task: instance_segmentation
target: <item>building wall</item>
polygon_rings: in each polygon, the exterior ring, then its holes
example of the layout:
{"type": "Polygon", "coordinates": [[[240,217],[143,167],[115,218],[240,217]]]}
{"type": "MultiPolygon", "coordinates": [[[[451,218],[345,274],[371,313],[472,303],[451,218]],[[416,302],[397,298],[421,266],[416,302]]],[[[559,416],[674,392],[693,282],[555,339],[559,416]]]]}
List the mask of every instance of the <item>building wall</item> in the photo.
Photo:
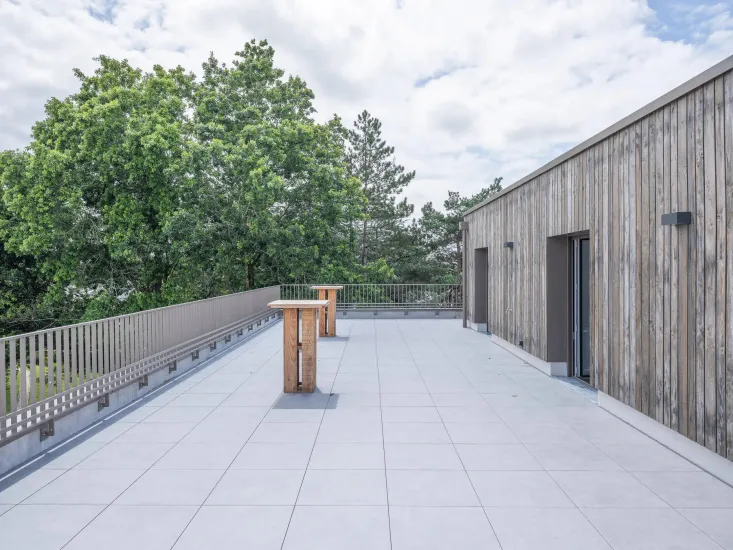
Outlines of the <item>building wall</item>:
{"type": "MultiPolygon", "coordinates": [[[[468,288],[473,288],[475,248],[488,248],[488,330],[516,345],[521,340],[526,351],[544,360],[556,360],[548,355],[548,324],[552,335],[553,319],[568,318],[547,309],[547,292],[558,292],[557,281],[547,281],[547,238],[587,231],[591,247],[591,383],[599,389],[726,457],[733,459],[733,81],[733,57],[647,107],[531,175],[465,216],[469,226],[467,238],[468,288]],[[662,213],[691,210],[693,222],[687,226],[661,226],[662,213]],[[514,241],[514,249],[504,248],[503,243],[514,241]]],[[[473,316],[469,295],[469,319],[473,316]]]]}

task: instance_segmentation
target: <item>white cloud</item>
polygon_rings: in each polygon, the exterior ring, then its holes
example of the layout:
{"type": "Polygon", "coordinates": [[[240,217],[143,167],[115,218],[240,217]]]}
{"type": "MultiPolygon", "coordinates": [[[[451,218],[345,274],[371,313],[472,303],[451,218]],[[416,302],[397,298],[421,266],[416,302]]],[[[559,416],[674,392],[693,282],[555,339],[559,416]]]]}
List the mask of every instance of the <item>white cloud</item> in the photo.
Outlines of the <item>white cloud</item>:
{"type": "Polygon", "coordinates": [[[396,147],[398,161],[418,173],[407,194],[418,206],[430,199],[440,204],[449,188],[470,194],[500,175],[508,184],[720,60],[733,51],[733,26],[729,4],[695,12],[692,43],[660,40],[652,31],[657,16],[643,0],[392,0],[147,0],[0,0],[0,149],[26,146],[32,123],[43,117],[43,106],[48,97],[71,94],[78,86],[70,69],[94,70],[93,57],[101,53],[126,58],[142,67],[182,65],[197,72],[210,50],[225,61],[248,40],[267,38],[276,50],[278,64],[288,72],[302,76],[314,90],[320,118],[337,113],[349,123],[365,108],[381,119],[386,140],[396,147]]]}

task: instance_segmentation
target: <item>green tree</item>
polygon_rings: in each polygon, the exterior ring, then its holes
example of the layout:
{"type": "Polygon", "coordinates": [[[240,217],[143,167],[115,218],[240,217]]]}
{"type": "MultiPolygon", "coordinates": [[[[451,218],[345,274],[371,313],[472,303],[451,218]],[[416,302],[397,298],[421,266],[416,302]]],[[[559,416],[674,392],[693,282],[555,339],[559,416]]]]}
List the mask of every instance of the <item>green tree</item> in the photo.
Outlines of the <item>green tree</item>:
{"type": "Polygon", "coordinates": [[[356,180],[347,174],[344,147],[345,130],[337,116],[324,125],[313,122],[312,91],[297,77],[284,78],[284,73],[274,65],[274,50],[265,42],[251,41],[236,56],[231,68],[211,56],[204,65],[204,79],[198,90],[194,119],[196,137],[190,172],[198,174],[186,203],[196,207],[181,209],[169,225],[173,242],[181,244],[178,253],[186,267],[176,280],[177,289],[196,281],[189,276],[191,271],[197,271],[212,295],[231,289],[243,289],[278,283],[348,279],[355,266],[355,241],[351,227],[360,219],[363,195],[356,180]],[[196,238],[184,239],[192,230],[196,238]]]}
{"type": "Polygon", "coordinates": [[[347,158],[350,174],[361,183],[366,199],[359,229],[359,260],[362,266],[383,259],[390,265],[401,256],[405,239],[410,237],[406,229],[408,218],[414,213],[414,206],[408,203],[406,197],[398,201],[398,196],[415,177],[415,171],[406,172],[404,167],[397,164],[394,158],[394,147],[388,146],[382,136],[381,122],[365,110],[358,117],[348,135],[347,158]]]}
{"type": "Polygon", "coordinates": [[[77,71],[80,91],[64,99],[51,99],[46,106],[46,117],[34,126],[31,144],[24,150],[0,154],[0,243],[3,247],[1,274],[8,283],[0,294],[0,304],[11,306],[12,315],[38,319],[50,311],[56,323],[104,316],[217,295],[280,282],[360,280],[364,275],[357,262],[357,225],[361,220],[365,199],[359,181],[348,174],[345,144],[347,132],[337,117],[322,125],[313,121],[312,92],[299,77],[286,77],[274,64],[274,50],[265,42],[251,41],[238,53],[230,67],[211,57],[204,63],[202,80],[178,67],[169,71],[157,66],[147,73],[123,61],[101,56],[97,70],[89,76],[77,71]]]}
{"type": "Polygon", "coordinates": [[[15,253],[32,255],[40,261],[40,269],[52,279],[47,299],[74,304],[63,308],[72,314],[95,300],[112,308],[100,313],[115,313],[128,307],[135,309],[157,305],[161,287],[171,268],[167,255],[169,244],[161,231],[180,197],[179,188],[185,181],[183,161],[186,139],[186,113],[195,79],[180,68],[169,71],[157,66],[147,75],[127,63],[102,56],[98,59],[100,66],[92,76],[75,71],[80,81],[80,91],[63,100],[53,98],[46,105],[46,118],[33,126],[33,140],[24,155],[24,166],[5,182],[4,204],[17,223],[8,232],[6,248],[15,253]]]}
{"type": "Polygon", "coordinates": [[[459,223],[463,218],[465,211],[488,198],[502,189],[502,177],[494,179],[492,184],[470,197],[461,197],[459,192],[453,191],[448,191],[448,199],[443,202],[444,211],[436,210],[431,202],[425,204],[421,212],[420,225],[426,248],[426,255],[432,265],[432,273],[439,274],[444,279],[450,279],[454,282],[460,282],[462,270],[462,234],[459,228],[459,223]]]}

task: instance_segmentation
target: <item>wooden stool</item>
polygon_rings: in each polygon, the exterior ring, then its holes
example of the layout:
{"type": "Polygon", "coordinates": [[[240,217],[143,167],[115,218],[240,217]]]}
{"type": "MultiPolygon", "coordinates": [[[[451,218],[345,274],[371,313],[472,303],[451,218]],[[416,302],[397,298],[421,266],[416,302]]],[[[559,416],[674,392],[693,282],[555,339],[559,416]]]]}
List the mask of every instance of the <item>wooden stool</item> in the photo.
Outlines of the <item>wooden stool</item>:
{"type": "Polygon", "coordinates": [[[316,311],[328,305],[328,300],[278,300],[269,303],[267,307],[282,309],[284,317],[283,335],[284,371],[284,393],[294,393],[300,391],[313,393],[316,387],[316,364],[317,360],[316,347],[316,311]],[[302,311],[302,340],[299,339],[299,315],[302,311]],[[302,358],[300,362],[302,369],[302,382],[299,378],[299,349],[302,353],[302,358]]]}
{"type": "Polygon", "coordinates": [[[314,290],[318,290],[318,296],[319,300],[328,300],[328,306],[323,309],[319,318],[319,336],[324,337],[336,337],[336,301],[337,291],[343,289],[343,286],[335,285],[317,285],[310,288],[314,290]]]}

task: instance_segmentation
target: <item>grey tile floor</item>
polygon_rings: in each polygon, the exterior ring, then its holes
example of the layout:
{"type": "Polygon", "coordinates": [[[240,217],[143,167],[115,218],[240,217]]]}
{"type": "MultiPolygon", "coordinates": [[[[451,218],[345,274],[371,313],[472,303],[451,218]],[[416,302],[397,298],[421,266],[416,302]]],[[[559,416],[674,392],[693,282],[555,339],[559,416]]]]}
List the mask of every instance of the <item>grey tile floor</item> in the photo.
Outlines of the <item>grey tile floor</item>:
{"type": "Polygon", "coordinates": [[[602,410],[571,386],[544,376],[478,333],[462,329],[459,321],[429,320],[340,321],[338,340],[319,340],[318,392],[310,395],[282,395],[282,325],[277,325],[64,446],[0,484],[0,547],[16,550],[91,549],[180,550],[243,548],[250,550],[466,550],[733,549],[733,490],[602,410]]]}

